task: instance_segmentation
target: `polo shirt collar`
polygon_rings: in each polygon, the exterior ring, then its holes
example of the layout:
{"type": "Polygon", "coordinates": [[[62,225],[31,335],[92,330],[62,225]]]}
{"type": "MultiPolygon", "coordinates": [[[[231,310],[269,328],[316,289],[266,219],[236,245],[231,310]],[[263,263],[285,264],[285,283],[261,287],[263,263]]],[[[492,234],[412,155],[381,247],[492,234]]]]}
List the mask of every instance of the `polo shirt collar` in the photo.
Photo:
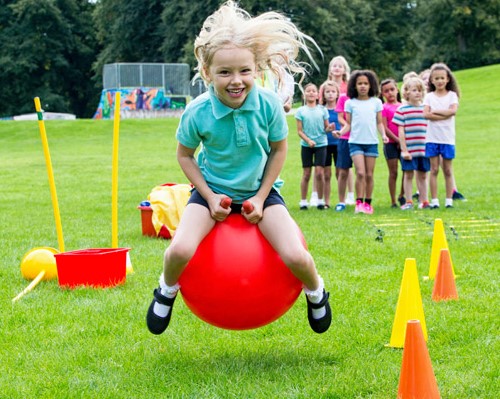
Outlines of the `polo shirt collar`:
{"type": "MultiPolygon", "coordinates": [[[[216,119],[220,119],[237,110],[227,106],[220,101],[216,95],[212,84],[209,87],[209,95],[213,110],[213,114],[216,119]]],[[[242,106],[238,110],[252,111],[260,109],[260,106],[257,86],[255,85],[249,93],[242,106]]]]}

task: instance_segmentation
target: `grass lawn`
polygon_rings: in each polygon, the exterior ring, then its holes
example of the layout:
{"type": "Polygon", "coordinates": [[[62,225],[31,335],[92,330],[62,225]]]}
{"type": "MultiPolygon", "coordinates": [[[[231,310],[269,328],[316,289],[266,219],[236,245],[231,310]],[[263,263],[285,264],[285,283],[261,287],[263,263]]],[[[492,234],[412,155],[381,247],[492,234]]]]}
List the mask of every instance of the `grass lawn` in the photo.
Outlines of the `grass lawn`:
{"type": "MultiPolygon", "coordinates": [[[[175,160],[175,120],[122,120],[120,134],[119,181],[119,245],[132,248],[130,254],[135,271],[122,286],[110,289],[61,290],[56,281],[44,282],[14,305],[10,300],[28,284],[20,274],[20,260],[27,251],[37,246],[58,246],[44,157],[37,122],[0,121],[0,202],[2,229],[0,235],[0,302],[2,321],[0,331],[0,398],[324,398],[396,398],[403,351],[384,347],[390,338],[405,258],[416,258],[420,278],[428,273],[434,218],[442,218],[457,278],[460,300],[435,303],[431,300],[432,282],[420,281],[429,338],[428,348],[442,398],[497,398],[500,392],[499,295],[500,214],[499,201],[498,123],[500,112],[500,64],[456,73],[463,92],[457,122],[457,158],[454,164],[457,184],[469,201],[456,203],[453,209],[402,211],[390,208],[385,160],[379,157],[375,172],[374,215],[354,215],[352,206],[344,213],[298,210],[301,170],[299,144],[293,117],[288,117],[291,129],[288,159],[282,176],[286,182],[282,192],[304,236],[331,293],[333,321],[330,331],[319,336],[311,331],[307,322],[305,300],[302,295],[289,312],[272,324],[256,330],[234,332],[215,328],[197,319],[179,299],[169,328],[162,336],[152,336],[145,326],[145,315],[161,270],[162,254],[169,241],[141,236],[140,213],[136,208],[156,184],[167,182],[187,182],[175,160]]],[[[46,122],[60,208],[66,251],[111,246],[111,166],[113,122],[109,121],[80,120],[46,122]]],[[[444,205],[444,182],[440,176],[440,200],[444,205]]]]}

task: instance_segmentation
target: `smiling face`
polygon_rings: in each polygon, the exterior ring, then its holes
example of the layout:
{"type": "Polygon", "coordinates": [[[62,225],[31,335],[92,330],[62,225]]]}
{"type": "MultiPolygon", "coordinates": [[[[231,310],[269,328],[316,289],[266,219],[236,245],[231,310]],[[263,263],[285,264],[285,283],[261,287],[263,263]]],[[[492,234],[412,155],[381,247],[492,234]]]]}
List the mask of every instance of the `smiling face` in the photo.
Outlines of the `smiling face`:
{"type": "Polygon", "coordinates": [[[318,97],[318,88],[313,84],[308,84],[304,89],[304,97],[306,104],[310,105],[314,105],[317,103],[318,97]]]}
{"type": "Polygon", "coordinates": [[[335,78],[335,80],[341,80],[346,71],[345,68],[344,64],[340,61],[339,60],[335,60],[330,64],[329,69],[330,74],[332,78],[335,78]]]}
{"type": "Polygon", "coordinates": [[[449,80],[448,74],[446,70],[437,69],[432,72],[430,79],[430,80],[433,85],[438,92],[447,90],[446,89],[446,85],[448,84],[449,80]]]}
{"type": "Polygon", "coordinates": [[[256,71],[255,57],[251,51],[247,49],[236,47],[223,47],[215,52],[211,64],[205,71],[207,77],[213,85],[215,93],[220,101],[227,106],[235,109],[241,107],[254,85],[254,78],[256,71]]]}

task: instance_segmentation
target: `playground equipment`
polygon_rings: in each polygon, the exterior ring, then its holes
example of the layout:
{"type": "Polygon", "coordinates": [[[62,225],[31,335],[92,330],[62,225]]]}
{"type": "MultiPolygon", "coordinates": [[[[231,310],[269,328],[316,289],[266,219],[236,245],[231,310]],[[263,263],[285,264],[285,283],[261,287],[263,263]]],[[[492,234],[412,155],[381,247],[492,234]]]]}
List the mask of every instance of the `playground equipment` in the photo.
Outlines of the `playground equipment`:
{"type": "MultiPolygon", "coordinates": [[[[181,276],[180,281],[182,297],[190,310],[201,319],[210,324],[224,329],[241,330],[257,328],[273,322],[289,310],[301,292],[302,284],[290,271],[260,231],[257,225],[249,223],[241,214],[232,213],[222,222],[218,223],[203,240],[181,276]]],[[[297,225],[297,232],[306,248],[304,237],[297,225]]],[[[244,211],[248,212],[252,203],[246,202],[243,206],[244,211]]]]}
{"type": "MultiPolygon", "coordinates": [[[[109,286],[123,282],[127,271],[131,272],[132,270],[127,248],[118,249],[118,214],[117,210],[118,156],[120,101],[120,93],[117,92],[115,115],[113,134],[112,188],[112,241],[113,251],[96,249],[81,251],[65,252],[63,233],[57,196],[49,148],[40,100],[37,96],[34,101],[44,153],[54,214],[59,250],[46,247],[33,249],[24,256],[21,265],[21,271],[24,277],[34,281],[13,299],[13,303],[32,290],[41,280],[54,279],[61,273],[58,260],[62,259],[63,275],[72,277],[69,281],[63,277],[63,282],[59,277],[59,285],[73,287],[75,281],[84,285],[109,286]],[[65,261],[69,255],[74,260],[76,256],[86,254],[86,263],[76,262],[77,269],[68,274],[65,269],[71,265],[65,261]],[[99,280],[94,280],[88,270],[89,263],[101,271],[99,280]],[[121,262],[121,256],[117,259],[117,253],[126,253],[123,264],[123,279],[117,272],[121,275],[121,267],[114,267],[116,261],[121,262]],[[109,281],[105,281],[102,270],[105,274],[107,270],[112,270],[109,281]],[[103,255],[103,252],[107,255],[89,259],[87,255],[94,254],[103,255]],[[74,279],[78,275],[87,276],[86,278],[74,279]]],[[[94,274],[97,269],[93,268],[94,274]]]]}

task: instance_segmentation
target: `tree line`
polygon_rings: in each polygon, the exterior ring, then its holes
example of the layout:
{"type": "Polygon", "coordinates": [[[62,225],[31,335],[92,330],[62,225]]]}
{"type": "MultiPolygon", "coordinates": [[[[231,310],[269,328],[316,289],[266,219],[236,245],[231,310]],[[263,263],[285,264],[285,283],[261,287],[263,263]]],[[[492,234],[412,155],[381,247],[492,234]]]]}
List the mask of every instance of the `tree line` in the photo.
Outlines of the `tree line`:
{"type": "MultiPolygon", "coordinates": [[[[105,64],[119,62],[148,62],[187,63],[194,68],[193,42],[205,18],[219,7],[223,0],[188,1],[184,0],[0,0],[0,117],[33,112],[33,97],[40,96],[46,111],[75,113],[78,117],[91,117],[96,109],[102,87],[102,69],[105,64]]],[[[242,0],[238,3],[253,16],[269,10],[282,12],[316,41],[321,51],[313,52],[320,70],[311,68],[309,80],[320,83],[326,78],[329,60],[335,55],[344,55],[352,68],[372,68],[380,78],[392,77],[399,79],[408,71],[421,71],[437,61],[445,62],[454,70],[476,67],[500,62],[500,0],[263,0],[242,0]]]]}

